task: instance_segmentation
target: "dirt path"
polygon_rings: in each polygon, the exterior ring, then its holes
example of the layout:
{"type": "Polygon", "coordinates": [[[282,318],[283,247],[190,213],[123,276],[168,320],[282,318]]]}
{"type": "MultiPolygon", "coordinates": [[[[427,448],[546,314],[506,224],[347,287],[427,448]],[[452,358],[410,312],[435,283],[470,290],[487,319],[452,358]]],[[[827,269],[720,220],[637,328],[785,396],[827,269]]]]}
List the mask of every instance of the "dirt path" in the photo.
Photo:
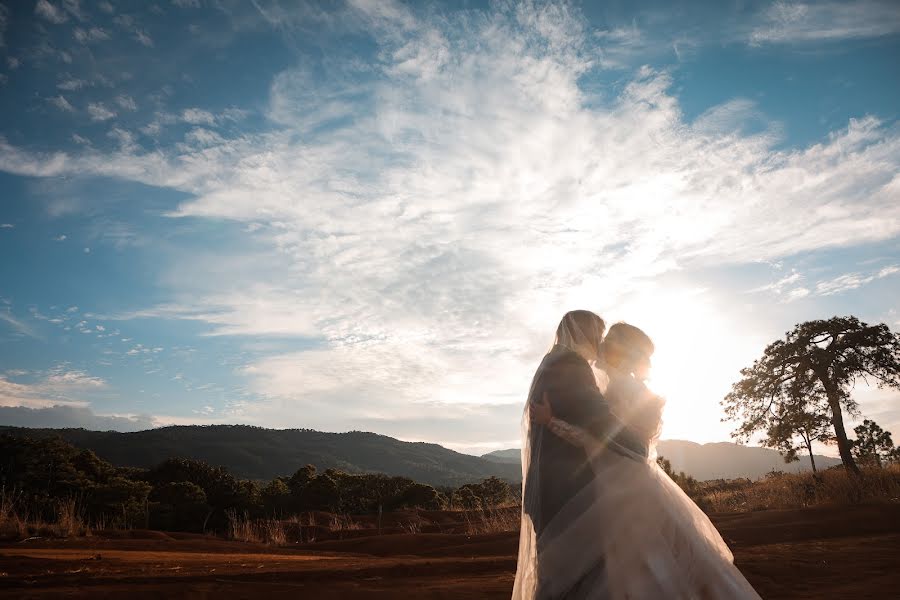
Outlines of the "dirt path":
{"type": "MultiPolygon", "coordinates": [[[[449,534],[395,535],[354,539],[278,549],[187,535],[170,536],[156,533],[145,539],[110,540],[98,539],[39,541],[0,546],[0,598],[76,598],[115,597],[132,599],[165,597],[198,598],[379,598],[428,599],[509,598],[514,574],[518,534],[508,533],[473,537],[449,534]]],[[[778,511],[718,516],[714,520],[735,551],[736,563],[765,599],[889,598],[900,589],[900,504],[796,511],[778,511]]]]}

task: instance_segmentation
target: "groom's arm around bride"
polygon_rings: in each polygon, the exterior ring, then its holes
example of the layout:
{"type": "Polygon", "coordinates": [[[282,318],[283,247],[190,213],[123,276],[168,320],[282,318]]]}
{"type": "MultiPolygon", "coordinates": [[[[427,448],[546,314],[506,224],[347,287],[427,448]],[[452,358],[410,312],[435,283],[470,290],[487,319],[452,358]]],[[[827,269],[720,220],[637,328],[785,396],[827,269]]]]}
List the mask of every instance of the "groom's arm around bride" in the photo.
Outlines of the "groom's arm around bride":
{"type": "MultiPolygon", "coordinates": [[[[608,439],[636,455],[647,456],[647,448],[624,428],[611,412],[596,383],[593,371],[587,361],[576,352],[557,346],[545,358],[532,386],[529,402],[535,402],[545,397],[549,400],[554,417],[582,428],[598,439],[608,439]]],[[[535,489],[525,489],[524,509],[531,518],[538,536],[556,513],[586,485],[592,480],[593,475],[586,452],[554,435],[541,425],[532,423],[530,465],[527,480],[530,484],[540,482],[535,489]]]]}

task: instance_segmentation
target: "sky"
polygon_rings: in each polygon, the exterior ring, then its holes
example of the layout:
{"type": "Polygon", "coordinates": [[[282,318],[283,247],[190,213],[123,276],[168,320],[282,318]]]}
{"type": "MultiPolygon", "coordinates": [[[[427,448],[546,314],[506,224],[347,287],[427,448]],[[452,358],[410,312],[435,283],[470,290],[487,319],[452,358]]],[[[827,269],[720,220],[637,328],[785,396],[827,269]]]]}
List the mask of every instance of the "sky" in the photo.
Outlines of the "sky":
{"type": "MultiPolygon", "coordinates": [[[[845,314],[900,330],[900,10],[892,1],[798,2],[411,3],[365,0],[320,3],[210,0],[139,2],[42,0],[0,3],[0,424],[134,430],[170,424],[246,423],[265,427],[371,431],[475,454],[516,446],[529,381],[564,311],[580,307],[642,327],[657,343],[651,386],[667,398],[663,438],[726,441],[735,424],[722,422],[720,400],[765,347],[801,321],[845,314]]],[[[859,384],[853,393],[865,415],[900,435],[900,394],[859,384]]]]}

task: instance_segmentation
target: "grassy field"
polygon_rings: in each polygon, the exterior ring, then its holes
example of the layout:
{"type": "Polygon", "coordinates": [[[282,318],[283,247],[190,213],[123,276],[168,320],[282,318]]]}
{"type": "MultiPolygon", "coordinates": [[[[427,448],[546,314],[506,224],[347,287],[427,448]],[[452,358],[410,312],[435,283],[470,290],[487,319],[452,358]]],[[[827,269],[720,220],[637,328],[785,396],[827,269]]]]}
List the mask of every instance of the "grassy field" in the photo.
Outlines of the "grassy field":
{"type": "MultiPolygon", "coordinates": [[[[514,531],[475,534],[465,533],[466,521],[458,514],[437,512],[419,516],[425,520],[444,520],[445,533],[397,533],[385,536],[366,526],[342,532],[343,539],[276,545],[226,540],[210,536],[145,531],[95,532],[90,537],[34,539],[0,544],[0,598],[184,597],[201,598],[297,597],[338,598],[509,598],[514,574],[518,534],[514,531]]],[[[738,565],[765,599],[886,598],[900,588],[900,504],[883,503],[838,507],[822,507],[721,514],[712,517],[731,546],[738,565]]]]}

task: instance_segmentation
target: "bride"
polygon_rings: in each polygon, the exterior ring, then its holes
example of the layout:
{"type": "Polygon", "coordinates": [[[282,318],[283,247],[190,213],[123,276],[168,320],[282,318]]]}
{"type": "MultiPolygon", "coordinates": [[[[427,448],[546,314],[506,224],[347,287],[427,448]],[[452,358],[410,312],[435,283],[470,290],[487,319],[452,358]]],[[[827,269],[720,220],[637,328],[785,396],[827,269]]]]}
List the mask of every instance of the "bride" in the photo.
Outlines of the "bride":
{"type": "MultiPolygon", "coordinates": [[[[534,565],[538,556],[527,549],[536,546],[531,539],[520,545],[519,563],[513,598],[533,598],[535,587],[523,579],[538,571],[550,574],[540,586],[540,598],[724,600],[760,599],[757,593],[733,564],[733,555],[710,520],[655,462],[655,450],[646,458],[618,447],[608,451],[616,442],[596,438],[583,428],[553,416],[546,393],[543,398],[529,401],[530,418],[567,442],[586,450],[594,476],[589,487],[575,496],[554,518],[551,530],[541,532],[541,566],[534,565]],[[599,563],[603,574],[586,587],[577,583],[599,563]]],[[[595,367],[599,385],[612,412],[630,432],[653,448],[660,432],[663,401],[645,386],[654,345],[642,330],[620,322],[612,326],[600,347],[595,367]]],[[[523,517],[523,535],[535,535],[523,517]]],[[[525,441],[529,440],[529,419],[525,419],[525,441]]]]}

